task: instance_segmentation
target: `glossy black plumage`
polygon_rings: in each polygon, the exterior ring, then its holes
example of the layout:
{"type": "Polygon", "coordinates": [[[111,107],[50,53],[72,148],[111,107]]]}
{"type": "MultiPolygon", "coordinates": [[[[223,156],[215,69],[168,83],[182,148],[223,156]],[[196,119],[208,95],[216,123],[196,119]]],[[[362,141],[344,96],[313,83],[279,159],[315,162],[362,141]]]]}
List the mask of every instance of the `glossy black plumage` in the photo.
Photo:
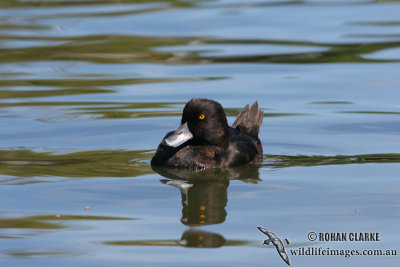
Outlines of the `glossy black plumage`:
{"type": "Polygon", "coordinates": [[[263,119],[263,112],[259,110],[257,101],[250,108],[248,104],[239,114],[231,127],[228,126],[225,112],[222,107],[218,102],[212,100],[197,98],[189,101],[184,108],[181,121],[181,125],[177,131],[173,131],[168,133],[160,144],[150,163],[154,166],[158,166],[176,168],[199,169],[222,168],[245,164],[259,160],[262,156],[262,146],[260,141],[258,135],[263,119]]]}

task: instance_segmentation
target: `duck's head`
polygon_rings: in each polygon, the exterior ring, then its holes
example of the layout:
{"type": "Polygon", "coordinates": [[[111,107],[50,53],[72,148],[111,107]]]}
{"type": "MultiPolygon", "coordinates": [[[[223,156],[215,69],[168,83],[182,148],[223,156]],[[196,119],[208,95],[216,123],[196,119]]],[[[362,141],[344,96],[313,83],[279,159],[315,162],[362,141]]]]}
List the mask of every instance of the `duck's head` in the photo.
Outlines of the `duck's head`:
{"type": "Polygon", "coordinates": [[[191,144],[196,145],[215,145],[224,147],[228,146],[229,140],[228,126],[225,112],[222,107],[218,102],[211,100],[199,98],[191,100],[185,105],[182,116],[180,127],[170,136],[164,140],[167,145],[177,147],[190,140],[191,144]]]}

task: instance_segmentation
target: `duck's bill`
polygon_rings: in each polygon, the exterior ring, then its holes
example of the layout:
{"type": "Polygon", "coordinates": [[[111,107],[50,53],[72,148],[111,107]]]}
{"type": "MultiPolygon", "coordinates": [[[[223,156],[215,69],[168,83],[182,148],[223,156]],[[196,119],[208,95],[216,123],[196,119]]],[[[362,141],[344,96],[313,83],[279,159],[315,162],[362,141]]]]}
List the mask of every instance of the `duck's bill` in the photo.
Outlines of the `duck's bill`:
{"type": "Polygon", "coordinates": [[[165,141],[165,142],[168,146],[177,147],[189,140],[193,138],[193,134],[190,131],[187,125],[187,123],[184,123],[170,136],[163,140],[165,141]]]}

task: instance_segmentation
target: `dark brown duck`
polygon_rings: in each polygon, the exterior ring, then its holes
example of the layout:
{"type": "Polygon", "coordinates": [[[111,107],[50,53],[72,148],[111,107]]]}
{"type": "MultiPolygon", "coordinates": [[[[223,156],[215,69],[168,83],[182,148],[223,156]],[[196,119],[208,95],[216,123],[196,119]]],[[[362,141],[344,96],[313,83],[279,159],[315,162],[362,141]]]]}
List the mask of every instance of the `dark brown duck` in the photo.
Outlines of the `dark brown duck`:
{"type": "Polygon", "coordinates": [[[182,116],[180,127],[175,131],[169,132],[164,138],[158,147],[156,153],[150,162],[152,166],[168,167],[173,168],[199,169],[222,168],[240,165],[255,162],[262,158],[262,146],[260,141],[258,135],[264,116],[263,111],[259,110],[257,101],[250,108],[247,104],[239,114],[231,128],[227,123],[226,115],[221,105],[217,102],[212,100],[198,98],[191,100],[185,105],[182,116]]]}

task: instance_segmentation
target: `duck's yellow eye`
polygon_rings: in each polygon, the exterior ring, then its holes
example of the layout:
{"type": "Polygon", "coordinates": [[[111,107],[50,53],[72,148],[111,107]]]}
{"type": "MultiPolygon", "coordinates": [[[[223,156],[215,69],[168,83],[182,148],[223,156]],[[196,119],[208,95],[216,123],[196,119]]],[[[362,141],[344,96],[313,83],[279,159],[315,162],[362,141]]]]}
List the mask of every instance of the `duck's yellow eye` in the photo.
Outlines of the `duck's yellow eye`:
{"type": "Polygon", "coordinates": [[[206,117],[204,116],[206,115],[202,114],[200,115],[199,115],[198,119],[202,120],[206,117]]]}

